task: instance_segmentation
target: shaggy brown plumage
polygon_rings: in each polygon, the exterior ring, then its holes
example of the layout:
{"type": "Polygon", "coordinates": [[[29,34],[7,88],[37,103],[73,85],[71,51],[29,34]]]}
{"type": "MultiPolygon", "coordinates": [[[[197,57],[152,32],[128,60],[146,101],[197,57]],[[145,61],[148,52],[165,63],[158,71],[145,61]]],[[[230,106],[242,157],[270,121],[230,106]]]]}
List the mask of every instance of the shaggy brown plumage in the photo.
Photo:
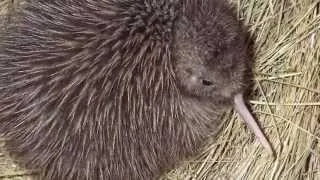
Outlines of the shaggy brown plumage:
{"type": "Polygon", "coordinates": [[[40,169],[42,179],[83,180],[111,179],[140,180],[154,179],[183,159],[195,153],[206,138],[216,133],[221,122],[219,118],[225,108],[232,104],[234,95],[244,91],[248,82],[245,77],[249,71],[248,63],[249,59],[246,37],[228,4],[221,0],[103,0],[99,1],[83,0],[26,0],[23,8],[15,20],[1,36],[0,49],[0,132],[8,139],[7,148],[21,164],[29,168],[40,169]]]}

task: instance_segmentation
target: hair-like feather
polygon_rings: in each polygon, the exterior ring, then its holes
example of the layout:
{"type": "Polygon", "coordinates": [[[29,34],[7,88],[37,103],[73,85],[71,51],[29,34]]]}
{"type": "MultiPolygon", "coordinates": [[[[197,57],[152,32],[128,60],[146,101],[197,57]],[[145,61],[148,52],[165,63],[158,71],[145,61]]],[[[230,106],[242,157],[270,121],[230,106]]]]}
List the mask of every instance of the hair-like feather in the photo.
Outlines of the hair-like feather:
{"type": "Polygon", "coordinates": [[[230,8],[225,2],[217,0],[105,0],[98,1],[86,0],[26,0],[23,8],[16,16],[14,23],[8,25],[8,31],[1,33],[0,52],[0,131],[8,139],[7,148],[21,164],[29,168],[41,169],[41,175],[43,179],[95,180],[100,179],[153,179],[169,168],[173,168],[176,163],[194,153],[208,136],[217,132],[220,122],[221,108],[225,106],[212,100],[205,101],[184,92],[183,82],[184,78],[179,76],[179,67],[185,63],[184,55],[191,59],[203,58],[202,50],[212,50],[217,53],[231,47],[239,51],[235,53],[240,61],[225,59],[207,66],[221,68],[230,67],[236,61],[241,70],[233,71],[239,79],[221,82],[233,84],[236,90],[241,89],[244,83],[243,75],[247,68],[242,64],[247,58],[243,39],[239,38],[242,34],[230,8]],[[193,49],[197,44],[199,51],[193,49]]]}

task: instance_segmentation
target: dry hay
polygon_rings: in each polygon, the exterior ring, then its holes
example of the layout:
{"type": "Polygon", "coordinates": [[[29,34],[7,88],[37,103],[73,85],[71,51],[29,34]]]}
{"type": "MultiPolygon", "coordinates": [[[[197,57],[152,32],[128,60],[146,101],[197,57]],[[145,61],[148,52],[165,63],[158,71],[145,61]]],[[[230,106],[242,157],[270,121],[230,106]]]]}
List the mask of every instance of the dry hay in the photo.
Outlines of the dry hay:
{"type": "MultiPolygon", "coordinates": [[[[161,179],[184,179],[274,179],[286,179],[290,180],[299,179],[320,179],[320,95],[320,1],[310,0],[232,0],[238,12],[238,17],[248,25],[255,41],[255,64],[254,71],[255,75],[253,91],[249,101],[252,106],[252,109],[275,149],[277,155],[275,159],[267,153],[255,139],[251,132],[247,129],[238,116],[231,111],[225,115],[225,126],[217,142],[209,141],[199,156],[182,164],[180,168],[172,171],[161,179]]],[[[0,179],[29,179],[23,177],[33,172],[28,172],[18,169],[1,149],[3,143],[0,139],[0,179]]],[[[11,0],[0,0],[0,16],[6,14],[8,7],[12,9],[11,0]]]]}

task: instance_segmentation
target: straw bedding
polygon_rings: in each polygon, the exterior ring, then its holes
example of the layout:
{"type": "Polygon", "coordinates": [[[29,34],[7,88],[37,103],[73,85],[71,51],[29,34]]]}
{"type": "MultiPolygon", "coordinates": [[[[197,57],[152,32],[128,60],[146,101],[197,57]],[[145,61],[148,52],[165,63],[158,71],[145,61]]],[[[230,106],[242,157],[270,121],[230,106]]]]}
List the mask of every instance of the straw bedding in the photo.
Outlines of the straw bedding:
{"type": "MultiPolygon", "coordinates": [[[[255,44],[254,86],[249,100],[252,110],[276,151],[276,158],[268,155],[242,121],[233,111],[227,112],[224,118],[224,127],[217,141],[209,140],[199,155],[183,163],[176,169],[163,176],[162,180],[191,179],[286,179],[290,180],[299,179],[320,179],[320,44],[320,1],[312,0],[232,0],[238,15],[238,18],[248,26],[255,44]]],[[[34,172],[21,169],[14,164],[3,148],[4,140],[0,140],[0,179],[17,180],[28,180],[34,172]]],[[[5,29],[5,23],[10,22],[10,18],[14,18],[14,12],[19,10],[24,0],[0,0],[0,29],[5,29]],[[8,16],[9,11],[13,16],[8,16]]]]}

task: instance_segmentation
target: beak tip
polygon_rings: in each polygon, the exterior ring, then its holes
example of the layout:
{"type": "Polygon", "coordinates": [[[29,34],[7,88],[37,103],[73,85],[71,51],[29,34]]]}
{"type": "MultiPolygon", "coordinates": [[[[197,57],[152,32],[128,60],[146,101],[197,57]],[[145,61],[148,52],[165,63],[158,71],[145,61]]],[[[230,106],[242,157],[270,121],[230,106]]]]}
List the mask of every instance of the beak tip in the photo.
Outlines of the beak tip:
{"type": "Polygon", "coordinates": [[[239,113],[242,118],[253,132],[256,136],[260,143],[268,152],[269,155],[270,153],[273,157],[275,154],[275,153],[271,145],[267,139],[257,123],[249,111],[244,102],[243,96],[240,92],[239,94],[236,94],[234,98],[235,110],[239,113]]]}

